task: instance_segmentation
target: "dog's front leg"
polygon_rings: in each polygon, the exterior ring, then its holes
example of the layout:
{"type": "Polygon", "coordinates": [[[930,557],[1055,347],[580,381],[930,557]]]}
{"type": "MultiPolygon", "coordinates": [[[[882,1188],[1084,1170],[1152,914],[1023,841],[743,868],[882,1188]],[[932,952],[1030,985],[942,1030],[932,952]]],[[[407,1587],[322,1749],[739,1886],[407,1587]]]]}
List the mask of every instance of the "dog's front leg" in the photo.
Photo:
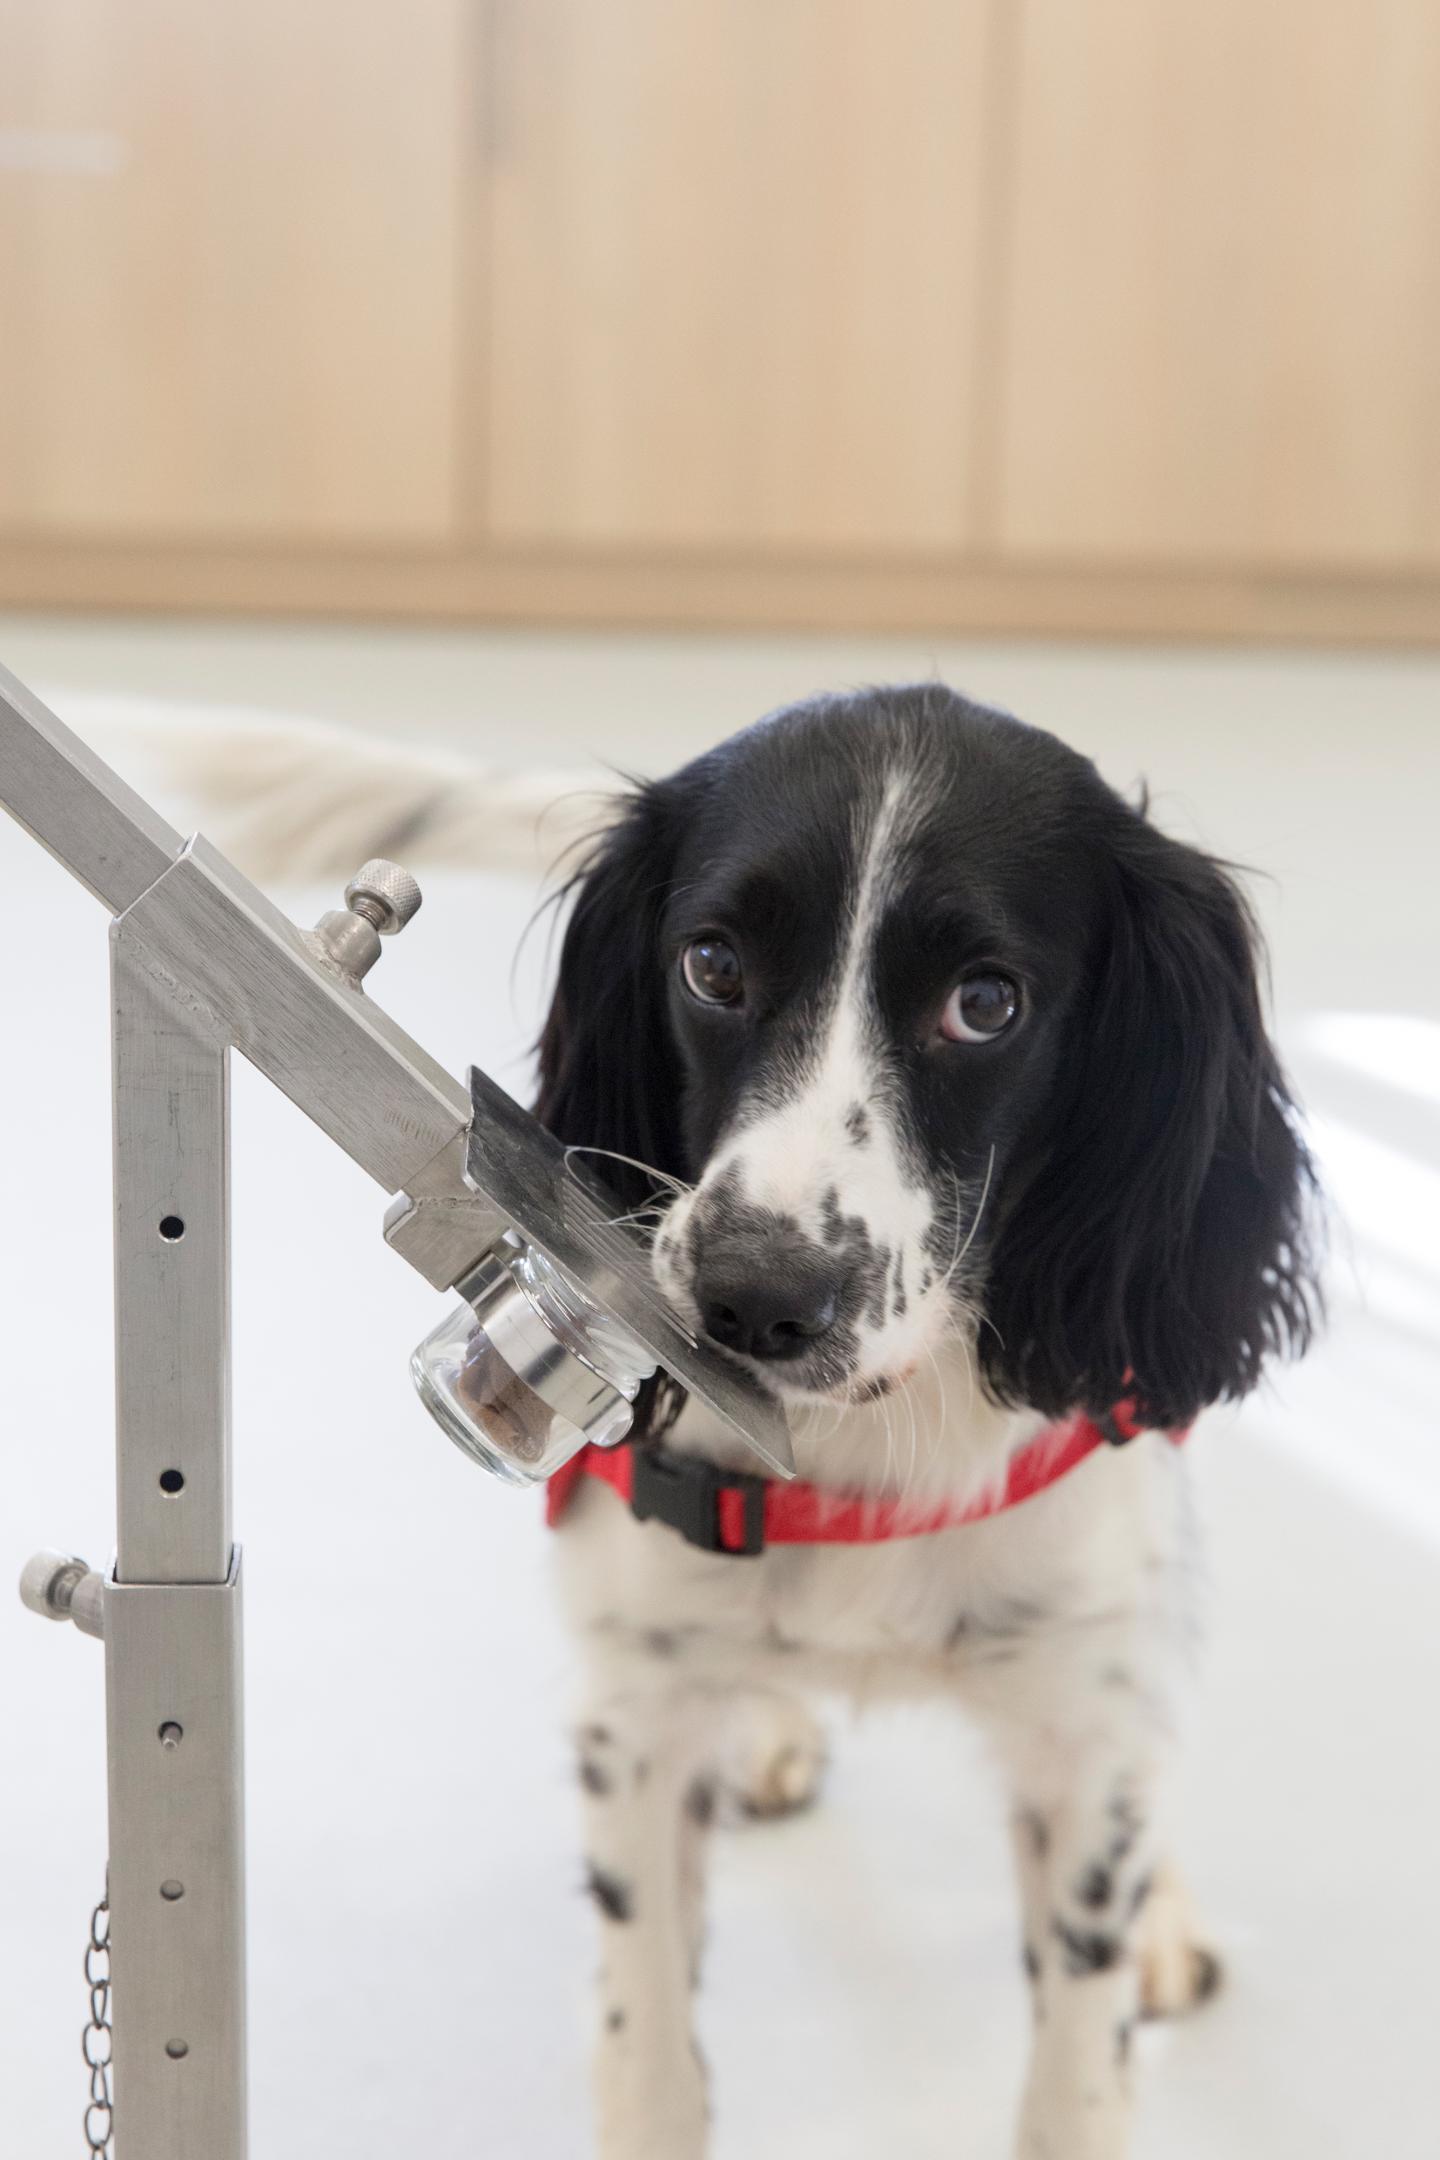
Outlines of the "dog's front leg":
{"type": "Polygon", "coordinates": [[[703,1841],[714,1801],[696,1700],[684,1693],[627,1688],[595,1690],[578,1733],[579,1771],[584,1799],[587,1885],[602,1927],[601,1998],[595,2062],[597,2149],[602,2160],[703,2160],[707,2134],[705,2072],[692,2032],[691,2003],[702,1933],[703,1841]]]}
{"type": "Polygon", "coordinates": [[[1018,2144],[1019,2160],[1122,2160],[1129,2149],[1131,2107],[1130,2050],[1139,2005],[1138,1928],[1153,1873],[1149,1766],[1117,1757],[1075,1765],[1075,1782],[1061,1799],[1021,1790],[1015,1828],[1025,1922],[1025,1959],[1034,1992],[1034,2039],[1018,2144]]]}

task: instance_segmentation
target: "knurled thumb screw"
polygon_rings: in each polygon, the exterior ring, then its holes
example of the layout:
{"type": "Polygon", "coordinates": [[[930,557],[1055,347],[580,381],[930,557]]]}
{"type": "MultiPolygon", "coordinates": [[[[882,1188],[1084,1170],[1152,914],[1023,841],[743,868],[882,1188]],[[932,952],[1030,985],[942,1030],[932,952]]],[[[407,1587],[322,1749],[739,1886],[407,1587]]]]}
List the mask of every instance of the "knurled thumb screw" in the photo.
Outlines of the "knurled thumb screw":
{"type": "Polygon", "coordinates": [[[422,892],[413,875],[399,865],[384,859],[373,859],[366,862],[345,888],[345,906],[371,924],[381,936],[391,935],[405,927],[422,905],[422,892]]]}

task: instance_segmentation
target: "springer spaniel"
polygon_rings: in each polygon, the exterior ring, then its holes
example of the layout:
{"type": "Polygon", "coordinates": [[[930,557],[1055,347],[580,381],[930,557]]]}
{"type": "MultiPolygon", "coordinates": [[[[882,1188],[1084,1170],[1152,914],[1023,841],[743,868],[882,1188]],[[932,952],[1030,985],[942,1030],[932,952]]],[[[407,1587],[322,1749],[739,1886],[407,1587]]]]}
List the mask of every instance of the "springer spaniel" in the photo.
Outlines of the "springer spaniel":
{"type": "MultiPolygon", "coordinates": [[[[997,1488],[1016,1454],[1045,1429],[1128,1402],[1141,1436],[1099,1451],[1024,1503],[963,1526],[871,1543],[775,1545],[755,1556],[703,1550],[584,1479],[561,1514],[557,1553],[586,1679],[578,1737],[589,1880],[605,1941],[595,2081],[602,2160],[699,2160],[707,2148],[707,2078],[691,2032],[706,1832],[722,1783],[752,1808],[780,1810],[810,1796],[821,1762],[805,1690],[950,1698],[980,1723],[1007,1779],[1035,2034],[1016,2147],[1023,2160],[1118,2160],[1127,2149],[1133,2020],[1188,2009],[1214,1987],[1219,1966],[1195,1932],[1167,1842],[1163,1794],[1194,1636],[1194,1556],[1183,1452],[1163,1437],[1255,1386],[1266,1357],[1306,1347],[1319,1305],[1306,1238],[1312,1175],[1260,1009],[1254,925],[1221,865],[1158,831],[1080,756],[1047,734],[928,684],[822,699],[779,712],[630,798],[581,864],[541,1052],[540,1118],[564,1141],[614,1155],[611,1182],[627,1210],[654,1209],[654,1274],[680,1315],[763,1378],[787,1406],[801,1477],[829,1490],[964,1505],[997,1488]]],[[[637,1446],[754,1469],[693,1405],[642,1397],[637,1446]]]]}

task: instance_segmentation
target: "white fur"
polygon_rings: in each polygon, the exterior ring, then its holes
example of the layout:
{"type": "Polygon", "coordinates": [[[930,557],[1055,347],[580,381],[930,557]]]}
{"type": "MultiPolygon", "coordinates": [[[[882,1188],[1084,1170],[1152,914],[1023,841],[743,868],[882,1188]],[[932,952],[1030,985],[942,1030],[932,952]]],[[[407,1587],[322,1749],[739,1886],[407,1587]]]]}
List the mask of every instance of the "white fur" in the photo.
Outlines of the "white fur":
{"type": "MultiPolygon", "coordinates": [[[[703,2075],[692,2047],[683,1978],[698,1925],[699,1835],[684,1806],[696,1778],[725,1769],[736,1725],[753,1725],[756,1704],[783,1694],[840,1691],[857,1703],[938,1695],[969,1711],[991,1739],[1017,1821],[1025,1933],[1041,1959],[1035,2044],[1017,2151],[1029,2160],[1120,2160],[1129,2122],[1128,2030],[1138,2010],[1145,1916],[1127,1910],[1136,1887],[1163,1851],[1163,1783],[1179,1705],[1192,1620],[1182,1464],[1169,1443],[1150,1435],[1123,1451],[1105,1450],[1024,1506],[957,1531],[865,1547],[774,1547],[753,1561],[702,1555],[659,1524],[640,1525],[608,1490],[587,1484],[573,1500],[557,1544],[562,1592],[585,1659],[581,1732],[605,1731],[628,1769],[603,1793],[585,1792],[587,1856],[634,1901],[629,1920],[607,1920],[596,2072],[602,2160],[698,2160],[705,2150],[703,2075]],[[1127,1794],[1143,1826],[1123,1860],[1105,1913],[1089,1910],[1079,1889],[1113,1844],[1115,1794],[1127,1794]],[[1122,1946],[1110,1968],[1073,1977],[1055,1921],[1073,1929],[1113,1928],[1122,1946]],[[1038,1818],[1049,1841],[1043,1857],[1023,1849],[1038,1818]]],[[[972,1492],[1036,1422],[971,1399],[961,1359],[916,1382],[913,1407],[888,1403],[796,1420],[801,1474],[851,1486],[879,1482],[887,1459],[886,1423],[914,1412],[935,1482],[972,1492]]],[[[679,1428],[685,1446],[719,1456],[728,1452],[692,1405],[679,1428]]],[[[1159,1954],[1180,1972],[1190,1951],[1160,1909],[1159,1954]]]]}
{"type": "MultiPolygon", "coordinates": [[[[657,1283],[688,1322],[698,1322],[685,1229],[715,1189],[732,1185],[740,1202],[786,1215],[818,1246],[824,1243],[823,1200],[839,1191],[844,1215],[862,1218],[872,1240],[891,1254],[890,1284],[881,1318],[859,1320],[860,1358],[853,1384],[904,1381],[953,1334],[955,1286],[950,1276],[961,1255],[962,1195],[956,1190],[956,1240],[942,1267],[926,1245],[937,1224],[934,1202],[895,1115],[871,979],[874,938],[893,886],[918,775],[904,769],[889,773],[869,814],[859,810],[854,841],[855,876],[835,973],[823,1001],[810,1057],[796,1066],[783,1099],[753,1111],[742,1104],[733,1127],[713,1152],[696,1187],[668,1210],[654,1258],[657,1283]],[[855,1146],[846,1124],[858,1104],[867,1116],[867,1143],[855,1146]],[[896,1280],[904,1284],[903,1300],[893,1294],[896,1280]]],[[[790,1389],[791,1400],[812,1400],[804,1389],[790,1389]]]]}

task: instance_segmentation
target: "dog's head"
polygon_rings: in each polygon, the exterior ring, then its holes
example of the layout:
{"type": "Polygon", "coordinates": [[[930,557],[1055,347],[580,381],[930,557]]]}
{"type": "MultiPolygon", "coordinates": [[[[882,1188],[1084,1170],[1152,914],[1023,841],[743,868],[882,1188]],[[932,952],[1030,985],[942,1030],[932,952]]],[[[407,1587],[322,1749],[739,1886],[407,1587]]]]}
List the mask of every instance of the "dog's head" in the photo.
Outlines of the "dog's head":
{"type": "MultiPolygon", "coordinates": [[[[992,1395],[1049,1413],[1104,1410],[1133,1390],[1149,1422],[1169,1427],[1251,1387],[1268,1352],[1304,1347],[1314,1307],[1303,1242],[1309,1169],[1261,1015],[1251,920],[1234,884],[1213,860],[1159,832],[1059,740],[931,685],[814,702],[777,714],[633,797],[581,867],[541,1053],[540,1118],[565,1141],[612,1151],[684,1184],[654,1235],[655,1275],[682,1315],[794,1400],[866,1401],[899,1386],[957,1327],[971,1337],[992,1395]]],[[[600,1164],[632,1208],[654,1199],[661,1179],[600,1164]]]]}

